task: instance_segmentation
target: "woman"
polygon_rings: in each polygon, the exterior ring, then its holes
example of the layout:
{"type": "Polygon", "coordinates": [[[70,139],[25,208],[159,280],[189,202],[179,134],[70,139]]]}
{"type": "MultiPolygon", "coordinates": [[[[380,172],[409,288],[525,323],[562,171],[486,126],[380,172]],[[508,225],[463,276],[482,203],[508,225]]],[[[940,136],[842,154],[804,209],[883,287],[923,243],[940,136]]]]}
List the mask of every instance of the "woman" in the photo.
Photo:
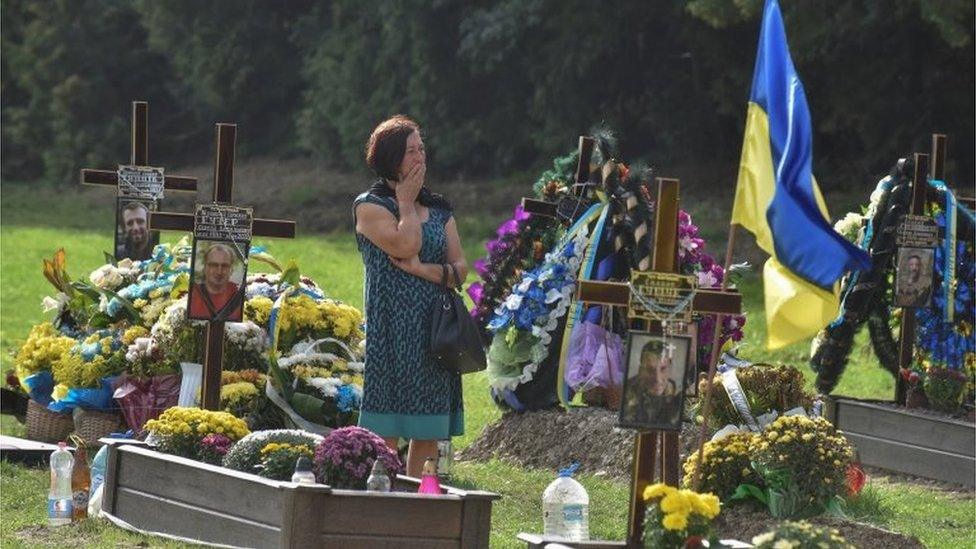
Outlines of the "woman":
{"type": "Polygon", "coordinates": [[[399,437],[410,439],[406,474],[420,478],[425,457],[437,457],[437,441],[463,434],[463,410],[460,375],[442,368],[429,356],[430,313],[441,292],[444,264],[448,266],[448,283],[455,286],[465,279],[468,271],[451,206],[445,199],[423,187],[426,169],[424,144],[417,124],[405,116],[397,115],[379,124],[373,131],[366,145],[366,163],[381,178],[354,201],[357,241],[365,266],[365,308],[367,327],[364,394],[359,424],[382,436],[390,447],[396,449],[399,437]]]}

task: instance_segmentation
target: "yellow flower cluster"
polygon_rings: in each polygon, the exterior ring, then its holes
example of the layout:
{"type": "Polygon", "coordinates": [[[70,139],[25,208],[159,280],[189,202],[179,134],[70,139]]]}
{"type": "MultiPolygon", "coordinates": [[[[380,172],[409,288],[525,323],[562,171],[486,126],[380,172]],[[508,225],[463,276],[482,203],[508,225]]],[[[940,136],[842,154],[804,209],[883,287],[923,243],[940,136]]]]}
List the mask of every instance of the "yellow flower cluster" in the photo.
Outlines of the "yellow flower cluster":
{"type": "Polygon", "coordinates": [[[197,408],[173,407],[163,412],[159,418],[146,423],[145,428],[157,436],[164,439],[168,437],[190,437],[198,441],[209,434],[216,433],[223,434],[233,441],[239,440],[250,432],[245,422],[226,412],[212,411],[197,408]]]}
{"type": "Polygon", "coordinates": [[[318,332],[330,331],[337,337],[343,339],[362,337],[358,327],[362,321],[362,314],[358,309],[335,301],[325,300],[318,302],[306,295],[287,298],[279,316],[280,329],[286,331],[297,331],[307,329],[318,332]]]}
{"type": "Polygon", "coordinates": [[[308,445],[304,444],[297,444],[283,443],[269,442],[261,448],[260,452],[259,452],[262,457],[280,450],[288,450],[296,454],[302,454],[311,457],[314,453],[312,448],[308,445]]]}
{"type": "Polygon", "coordinates": [[[248,401],[259,394],[257,387],[252,383],[245,381],[240,381],[220,386],[220,398],[221,408],[228,412],[231,412],[231,407],[240,405],[248,401]]]}
{"type": "Polygon", "coordinates": [[[829,549],[854,549],[855,546],[848,542],[837,529],[815,526],[806,521],[785,521],[771,531],[753,537],[751,541],[755,549],[792,549],[804,547],[815,547],[829,549]]]}
{"type": "Polygon", "coordinates": [[[645,488],[643,495],[645,501],[656,503],[663,514],[661,524],[666,530],[675,531],[682,531],[686,529],[691,515],[698,515],[707,520],[712,520],[720,513],[721,505],[719,498],[713,494],[709,493],[702,494],[686,489],[680,490],[662,483],[658,483],[645,488]]]}
{"type": "Polygon", "coordinates": [[[260,326],[267,326],[273,304],[272,299],[262,296],[256,296],[246,301],[243,314],[245,320],[251,321],[260,326]]]}
{"type": "Polygon", "coordinates": [[[137,338],[145,337],[149,335],[149,331],[146,327],[137,325],[126,329],[122,337],[123,344],[130,345],[134,343],[137,338]]]}
{"type": "Polygon", "coordinates": [[[18,377],[22,379],[36,372],[47,370],[52,370],[55,363],[59,362],[75,343],[74,339],[61,335],[51,322],[45,322],[32,327],[27,339],[16,355],[14,362],[18,377]]]}
{"type": "MultiPolygon", "coordinates": [[[[699,487],[716,494],[721,498],[728,498],[742,482],[755,482],[754,473],[750,467],[752,447],[758,436],[749,432],[731,434],[717,440],[707,442],[704,447],[702,461],[703,463],[699,487]]],[[[683,483],[688,486],[692,485],[699,464],[697,450],[688,457],[683,466],[684,472],[683,483]]]]}
{"type": "Polygon", "coordinates": [[[117,354],[107,357],[101,354],[96,356],[90,361],[85,361],[80,354],[69,350],[57,361],[52,366],[52,373],[55,381],[72,388],[90,388],[99,386],[101,378],[121,373],[126,365],[123,357],[117,354]]]}
{"type": "Polygon", "coordinates": [[[844,436],[836,431],[833,425],[822,417],[811,419],[804,416],[783,416],[774,421],[755,441],[753,454],[756,460],[770,467],[789,471],[804,501],[810,503],[822,501],[839,493],[843,488],[846,470],[853,457],[853,448],[844,436]]]}

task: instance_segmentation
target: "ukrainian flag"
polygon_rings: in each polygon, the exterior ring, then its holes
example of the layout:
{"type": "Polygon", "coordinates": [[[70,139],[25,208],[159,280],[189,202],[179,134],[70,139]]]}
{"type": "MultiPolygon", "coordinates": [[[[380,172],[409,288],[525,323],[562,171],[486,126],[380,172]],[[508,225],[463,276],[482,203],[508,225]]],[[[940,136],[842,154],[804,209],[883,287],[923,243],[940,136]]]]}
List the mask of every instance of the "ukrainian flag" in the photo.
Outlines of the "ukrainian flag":
{"type": "Polygon", "coordinates": [[[776,0],[766,0],[748,112],[732,220],[754,234],[760,247],[770,255],[763,272],[768,340],[768,348],[775,349],[812,336],[836,317],[839,305],[835,282],[847,271],[870,268],[870,258],[832,229],[823,198],[811,173],[812,129],[805,93],[790,56],[779,6],[776,0]]]}

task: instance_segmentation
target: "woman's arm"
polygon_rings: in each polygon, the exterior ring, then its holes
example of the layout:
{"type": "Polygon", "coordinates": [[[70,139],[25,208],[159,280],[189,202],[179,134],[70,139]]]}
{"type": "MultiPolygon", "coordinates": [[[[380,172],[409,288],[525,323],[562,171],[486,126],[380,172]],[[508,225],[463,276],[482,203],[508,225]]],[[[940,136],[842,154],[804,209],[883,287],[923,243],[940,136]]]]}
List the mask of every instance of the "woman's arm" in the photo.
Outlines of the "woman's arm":
{"type": "Polygon", "coordinates": [[[399,220],[390,212],[379,205],[367,203],[360,204],[356,209],[356,231],[362,234],[386,253],[396,258],[408,258],[418,254],[422,245],[421,221],[414,203],[424,181],[425,169],[424,164],[417,164],[396,186],[396,196],[400,216],[399,220]]]}
{"type": "MultiPolygon", "coordinates": [[[[457,269],[459,280],[455,280],[453,269],[448,268],[448,283],[454,286],[458,286],[466,280],[468,272],[468,267],[460,241],[460,239],[455,220],[453,216],[445,225],[445,229],[447,240],[446,258],[449,265],[453,265],[457,269]]],[[[441,284],[443,279],[443,268],[441,264],[421,263],[416,255],[406,259],[399,259],[391,255],[391,261],[402,270],[436,284],[441,284]]]]}

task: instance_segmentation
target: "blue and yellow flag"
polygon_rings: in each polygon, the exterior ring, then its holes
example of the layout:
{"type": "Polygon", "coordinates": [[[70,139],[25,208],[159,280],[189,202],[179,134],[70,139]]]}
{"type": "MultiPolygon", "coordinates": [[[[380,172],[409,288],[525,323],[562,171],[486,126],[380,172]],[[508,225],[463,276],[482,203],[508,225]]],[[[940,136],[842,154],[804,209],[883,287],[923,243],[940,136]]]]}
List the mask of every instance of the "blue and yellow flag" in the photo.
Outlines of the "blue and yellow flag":
{"type": "Polygon", "coordinates": [[[812,151],[812,125],[804,91],[790,56],[779,6],[776,0],[766,0],[750,98],[732,220],[754,234],[760,247],[771,255],[763,270],[768,347],[775,349],[811,336],[836,317],[838,306],[836,282],[847,270],[866,269],[870,264],[869,257],[832,229],[823,198],[811,173],[812,151]]]}

